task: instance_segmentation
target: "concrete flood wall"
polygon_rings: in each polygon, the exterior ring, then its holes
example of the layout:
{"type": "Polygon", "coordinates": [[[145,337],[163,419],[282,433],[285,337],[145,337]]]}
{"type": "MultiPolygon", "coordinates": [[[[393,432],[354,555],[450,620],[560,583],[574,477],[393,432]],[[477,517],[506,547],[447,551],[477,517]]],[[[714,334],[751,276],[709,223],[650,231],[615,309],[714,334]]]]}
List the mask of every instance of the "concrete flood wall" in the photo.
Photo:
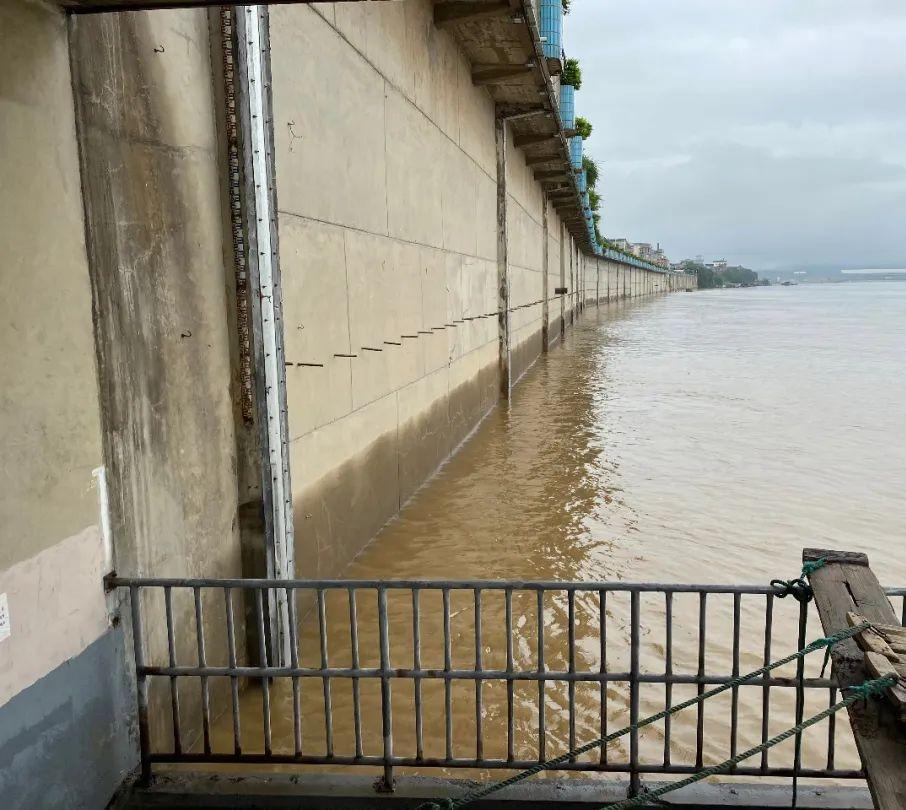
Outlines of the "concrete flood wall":
{"type": "Polygon", "coordinates": [[[3,449],[3,486],[0,490],[0,679],[0,804],[5,808],[102,807],[136,758],[131,724],[123,721],[131,708],[122,631],[109,622],[102,581],[108,562],[100,488],[103,480],[93,473],[104,465],[99,391],[96,378],[91,295],[85,240],[66,18],[57,10],[37,4],[5,3],[0,8],[0,177],[3,296],[0,300],[0,443],[3,449]]]}
{"type": "MultiPolygon", "coordinates": [[[[121,574],[232,576],[252,573],[242,532],[245,511],[260,519],[260,471],[239,410],[235,270],[230,236],[218,11],[174,10],[70,18],[48,4],[21,1],[0,6],[0,128],[4,297],[0,326],[6,361],[0,371],[0,418],[7,476],[0,497],[0,594],[7,595],[10,635],[0,621],[0,801],[4,807],[100,807],[137,761],[129,619],[103,590],[102,578],[114,565],[121,574]]],[[[274,120],[297,576],[336,576],[499,401],[495,109],[452,39],[434,28],[430,0],[271,8],[274,120]]],[[[659,292],[663,283],[627,266],[581,256],[518,151],[509,146],[507,183],[511,355],[514,380],[593,302],[659,292]]],[[[178,660],[193,661],[195,623],[189,594],[174,602],[178,660]]],[[[162,599],[145,603],[148,658],[164,661],[167,644],[162,599]]],[[[206,606],[208,660],[225,660],[221,604],[206,606]]],[[[181,698],[185,744],[198,732],[198,690],[185,690],[181,698]]],[[[168,717],[167,692],[152,690],[152,716],[168,717]]],[[[157,723],[155,745],[170,744],[167,721],[157,723]]],[[[242,610],[236,611],[242,659],[242,610]]],[[[212,683],[212,704],[225,706],[212,683]]]]}
{"type": "MultiPolygon", "coordinates": [[[[469,64],[450,37],[433,26],[431,1],[413,0],[403,3],[272,7],[271,44],[289,417],[296,539],[296,571],[299,576],[335,576],[456,447],[498,399],[498,337],[496,316],[465,320],[497,311],[496,174],[493,105],[485,91],[472,85],[469,64]],[[324,80],[300,82],[299,76],[319,76],[324,80]]],[[[522,154],[508,147],[508,216],[511,306],[540,301],[511,313],[511,337],[514,377],[522,372],[542,350],[543,196],[522,154]]],[[[548,234],[551,275],[559,276],[560,222],[551,211],[548,234]]]]}

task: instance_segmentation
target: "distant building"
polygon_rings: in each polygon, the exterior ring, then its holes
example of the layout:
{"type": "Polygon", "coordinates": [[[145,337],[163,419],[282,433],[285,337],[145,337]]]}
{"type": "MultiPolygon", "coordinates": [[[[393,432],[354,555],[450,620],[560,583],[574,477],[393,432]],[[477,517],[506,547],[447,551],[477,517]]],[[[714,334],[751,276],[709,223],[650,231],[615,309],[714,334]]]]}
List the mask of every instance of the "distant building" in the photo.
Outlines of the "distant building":
{"type": "Polygon", "coordinates": [[[658,242],[655,248],[649,243],[633,243],[624,238],[612,238],[609,241],[614,247],[634,255],[640,259],[664,268],[670,268],[671,264],[664,251],[658,242]]]}

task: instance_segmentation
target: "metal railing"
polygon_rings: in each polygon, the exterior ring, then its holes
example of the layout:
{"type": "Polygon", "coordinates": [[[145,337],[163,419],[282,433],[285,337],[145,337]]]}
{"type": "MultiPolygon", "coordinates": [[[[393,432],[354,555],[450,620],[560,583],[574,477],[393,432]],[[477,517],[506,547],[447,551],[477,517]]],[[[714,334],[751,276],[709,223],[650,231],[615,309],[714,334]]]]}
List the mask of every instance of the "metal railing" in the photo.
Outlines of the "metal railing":
{"type": "MultiPolygon", "coordinates": [[[[391,786],[394,769],[524,769],[536,764],[772,661],[810,642],[809,605],[781,599],[768,587],[602,583],[461,581],[275,581],[236,579],[112,578],[108,585],[129,590],[132,621],[143,776],[149,777],[153,763],[222,763],[366,766],[382,767],[384,783],[391,786]],[[284,592],[291,611],[289,665],[271,666],[266,639],[268,591],[284,592]]],[[[613,745],[565,763],[557,770],[628,773],[632,790],[638,790],[642,774],[690,774],[794,723],[805,705],[794,698],[800,686],[806,702],[823,708],[836,700],[836,684],[818,672],[820,660],[758,678],[728,691],[728,705],[703,704],[627,737],[629,746],[613,745]]],[[[805,777],[854,779],[863,777],[854,748],[838,763],[838,747],[847,745],[848,728],[831,720],[801,748],[810,762],[800,762],[799,746],[735,768],[732,777],[805,777]]],[[[900,600],[906,613],[906,588],[887,591],[900,600]]]]}

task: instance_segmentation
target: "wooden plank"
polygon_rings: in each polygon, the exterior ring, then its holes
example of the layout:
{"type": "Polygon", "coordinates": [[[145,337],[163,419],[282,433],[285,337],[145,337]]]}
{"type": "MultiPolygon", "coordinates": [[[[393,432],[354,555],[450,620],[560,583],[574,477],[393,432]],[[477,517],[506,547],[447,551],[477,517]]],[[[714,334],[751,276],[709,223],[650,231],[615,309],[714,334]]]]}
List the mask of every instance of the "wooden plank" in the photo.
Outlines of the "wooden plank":
{"type": "MultiPolygon", "coordinates": [[[[889,643],[888,639],[897,634],[900,629],[887,625],[874,624],[871,628],[865,630],[855,637],[858,644],[863,651],[879,654],[887,658],[892,662],[898,663],[903,660],[896,649],[889,643]]],[[[847,620],[850,627],[855,627],[863,624],[866,620],[862,614],[854,612],[847,612],[847,620]]]]}
{"type": "MultiPolygon", "coordinates": [[[[825,635],[830,635],[849,628],[847,613],[859,613],[871,622],[883,625],[898,625],[897,617],[864,554],[807,548],[803,553],[804,562],[825,559],[825,564],[811,574],[810,579],[825,635]]],[[[866,702],[859,701],[849,708],[850,722],[876,808],[880,810],[900,810],[906,807],[906,731],[893,708],[885,701],[871,700],[866,702]]],[[[871,675],[867,673],[863,653],[855,639],[848,639],[834,646],[831,651],[834,676],[841,688],[859,684],[871,675]]]]}

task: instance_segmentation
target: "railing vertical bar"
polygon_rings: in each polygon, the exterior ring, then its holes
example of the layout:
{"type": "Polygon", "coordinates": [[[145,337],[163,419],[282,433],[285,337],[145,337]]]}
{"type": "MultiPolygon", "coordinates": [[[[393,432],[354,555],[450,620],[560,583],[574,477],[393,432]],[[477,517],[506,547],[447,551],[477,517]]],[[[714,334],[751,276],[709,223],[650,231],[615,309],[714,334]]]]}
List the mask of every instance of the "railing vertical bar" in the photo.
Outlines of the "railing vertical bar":
{"type": "MultiPolygon", "coordinates": [[[[805,661],[802,655],[797,659],[796,676],[796,697],[795,722],[797,726],[802,723],[804,715],[805,694],[803,686],[805,661]]],[[[803,649],[806,645],[806,641],[808,614],[808,602],[800,601],[799,606],[798,639],[798,649],[803,649]]],[[[793,773],[793,784],[795,787],[801,767],[801,757],[802,731],[795,734],[793,773]]]]}
{"type": "MultiPolygon", "coordinates": [[[[773,611],[774,595],[769,593],[766,597],[765,618],[765,627],[763,665],[768,666],[771,660],[773,611]]],[[[770,684],[764,683],[762,690],[762,724],[761,731],[762,743],[767,742],[769,733],[770,693],[770,684]]],[[[768,751],[766,748],[762,753],[760,767],[762,773],[766,773],[768,769],[768,751]]]]}
{"type": "MultiPolygon", "coordinates": [[[[170,675],[171,708],[173,731],[174,754],[179,756],[182,752],[181,731],[178,686],[178,678],[174,675],[170,675]]],[[[172,590],[171,586],[164,586],[166,628],[167,632],[168,656],[169,666],[174,669],[177,665],[173,623],[172,600],[172,590]]]]}
{"type": "MultiPolygon", "coordinates": [[[[474,588],[474,632],[475,654],[475,673],[481,673],[483,668],[482,651],[483,644],[482,633],[482,591],[478,588],[474,588]]],[[[480,762],[483,758],[483,681],[479,676],[475,681],[475,711],[476,733],[476,759],[480,762]]]]}
{"type": "Polygon", "coordinates": [[[632,727],[630,734],[630,784],[629,793],[630,797],[637,796],[640,790],[639,757],[639,736],[637,724],[639,719],[639,656],[640,634],[640,595],[638,590],[632,589],[631,594],[631,610],[630,693],[630,723],[632,727]]]}
{"type": "MultiPolygon", "coordinates": [[[[706,632],[707,602],[705,593],[699,593],[699,602],[698,655],[697,675],[699,679],[703,678],[705,674],[706,632]]],[[[697,704],[696,727],[696,755],[695,762],[698,769],[703,767],[704,708],[704,701],[697,704]]],[[[699,698],[705,691],[704,683],[700,679],[697,686],[697,694],[699,698]]]]}
{"type": "MultiPolygon", "coordinates": [[[[288,620],[290,651],[290,663],[293,668],[299,668],[298,618],[296,588],[285,588],[289,613],[288,620]]],[[[293,723],[294,752],[297,757],[302,755],[302,726],[301,703],[301,688],[298,676],[293,676],[292,681],[293,723]]]]}
{"type": "Polygon", "coordinates": [[[388,616],[387,605],[387,591],[385,586],[379,586],[378,595],[381,677],[381,700],[384,766],[383,787],[388,790],[392,789],[393,781],[393,767],[391,762],[393,755],[392,706],[392,695],[390,677],[390,669],[391,665],[388,616]]]}
{"type": "MultiPolygon", "coordinates": [[[[232,596],[232,588],[228,586],[223,588],[224,596],[228,651],[228,660],[230,668],[233,669],[238,666],[235,632],[235,620],[232,596]]],[[[231,675],[230,681],[234,752],[235,756],[240,756],[242,751],[241,740],[241,716],[239,700],[239,678],[235,675],[231,675]]]]}
{"type": "MultiPolygon", "coordinates": [[[[359,649],[357,619],[357,610],[356,591],[355,587],[348,587],[348,594],[351,660],[351,664],[354,669],[358,669],[360,665],[359,660],[359,649]]],[[[355,757],[363,757],[360,684],[359,677],[353,677],[352,682],[353,708],[355,746],[355,757]]]]}
{"type": "MultiPolygon", "coordinates": [[[[515,758],[515,706],[514,681],[508,677],[507,682],[507,759],[512,762],[515,758]]],[[[505,591],[505,621],[506,643],[506,670],[508,674],[512,674],[514,670],[514,653],[513,642],[512,605],[513,589],[509,587],[505,591]]]]}
{"type": "MultiPolygon", "coordinates": [[[[668,680],[673,674],[673,595],[670,591],[665,596],[665,673],[668,680]]],[[[664,726],[664,765],[669,766],[671,762],[671,715],[666,716],[664,726]]],[[[669,710],[672,705],[672,683],[666,682],[665,687],[665,710],[669,710]]]]}
{"type": "MultiPolygon", "coordinates": [[[[546,727],[545,704],[545,680],[539,678],[538,685],[538,752],[539,762],[546,760],[546,727]]],[[[538,657],[537,668],[539,673],[545,673],[544,612],[544,591],[540,588],[537,592],[537,645],[538,657]]]]}
{"type": "MultiPolygon", "coordinates": [[[[270,689],[269,678],[265,675],[260,678],[262,694],[262,710],[264,747],[265,755],[270,756],[272,752],[270,697],[270,689]]],[[[255,588],[255,606],[258,632],[259,652],[259,666],[266,669],[268,662],[263,601],[263,588],[255,588]]]]}
{"type": "Polygon", "coordinates": [[[449,674],[452,668],[452,647],[450,589],[445,587],[442,591],[444,644],[444,673],[445,723],[445,750],[447,759],[453,759],[452,696],[452,685],[449,674]]]}
{"type": "MultiPolygon", "coordinates": [[[[197,655],[198,665],[201,669],[207,667],[203,610],[200,586],[194,586],[193,591],[196,626],[197,655]]],[[[210,712],[210,702],[208,676],[202,675],[200,679],[201,691],[201,701],[203,736],[203,748],[205,755],[211,755],[210,712]]]]}
{"type": "MultiPolygon", "coordinates": [[[[317,605],[319,629],[320,653],[322,669],[326,670],[329,665],[328,636],[325,595],[325,590],[320,587],[317,591],[317,605]]],[[[332,696],[330,676],[323,676],[322,683],[325,729],[326,756],[330,757],[334,756],[334,743],[332,715],[332,696]]]]}
{"type": "MultiPolygon", "coordinates": [[[[741,595],[737,592],[733,597],[733,626],[732,659],[732,677],[737,678],[740,674],[741,595]]],[[[730,743],[730,755],[733,759],[738,754],[738,725],[739,703],[739,686],[733,686],[731,694],[731,720],[730,743]]]]}
{"type": "MultiPolygon", "coordinates": [[[[413,667],[417,672],[421,670],[421,645],[420,622],[420,591],[416,587],[412,592],[413,654],[413,667]]],[[[416,674],[413,685],[414,689],[416,743],[416,759],[423,760],[423,727],[422,704],[422,687],[421,678],[416,674]]]]}
{"type": "MultiPolygon", "coordinates": [[[[571,674],[576,672],[575,639],[575,591],[570,589],[567,593],[568,607],[568,670],[571,674]]],[[[576,749],[576,712],[575,695],[576,685],[574,680],[570,680],[568,684],[568,732],[569,746],[570,750],[576,749]]],[[[576,757],[571,755],[570,762],[576,762],[576,757]]]]}
{"type": "MultiPolygon", "coordinates": [[[[599,590],[599,640],[600,648],[599,652],[600,658],[599,671],[602,675],[607,673],[607,624],[606,620],[607,594],[606,590],[599,590]]],[[[608,715],[607,682],[602,678],[600,682],[600,737],[606,737],[608,733],[608,715]]],[[[607,743],[601,745],[599,753],[599,765],[606,765],[608,758],[607,743]]]]}
{"type": "Polygon", "coordinates": [[[148,681],[144,669],[143,638],[143,630],[139,588],[133,585],[129,587],[132,625],[133,648],[136,670],[136,689],[141,767],[141,782],[144,786],[150,781],[151,775],[150,744],[149,716],[148,705],[148,681]]]}

